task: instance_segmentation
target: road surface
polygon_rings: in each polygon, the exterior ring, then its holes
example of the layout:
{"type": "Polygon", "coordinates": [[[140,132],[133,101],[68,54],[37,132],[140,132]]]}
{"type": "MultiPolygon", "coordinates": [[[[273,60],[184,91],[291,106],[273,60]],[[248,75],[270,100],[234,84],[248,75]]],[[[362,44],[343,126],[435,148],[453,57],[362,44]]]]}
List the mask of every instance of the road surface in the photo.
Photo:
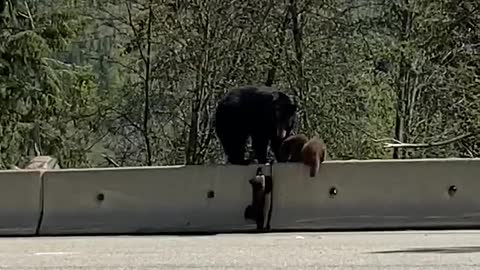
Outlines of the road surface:
{"type": "Polygon", "coordinates": [[[371,270],[378,269],[410,269],[427,270],[480,269],[480,231],[407,231],[405,232],[359,232],[337,233],[282,233],[260,234],[236,234],[205,236],[126,236],[72,237],[8,238],[0,238],[0,269],[20,270],[25,269],[60,269],[64,270],[73,269],[215,269],[359,269],[371,270]]]}

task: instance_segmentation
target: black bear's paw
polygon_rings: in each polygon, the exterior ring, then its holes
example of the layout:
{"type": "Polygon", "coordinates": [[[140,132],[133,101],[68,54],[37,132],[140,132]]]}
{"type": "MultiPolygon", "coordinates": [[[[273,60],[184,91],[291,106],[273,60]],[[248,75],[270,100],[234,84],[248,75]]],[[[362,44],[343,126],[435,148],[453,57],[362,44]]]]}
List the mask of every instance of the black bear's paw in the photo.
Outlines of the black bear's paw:
{"type": "Polygon", "coordinates": [[[230,159],[228,162],[229,164],[234,165],[241,165],[246,166],[251,164],[253,162],[249,159],[230,159]]]}
{"type": "Polygon", "coordinates": [[[275,161],[275,159],[269,158],[266,159],[262,161],[264,162],[257,162],[256,164],[268,165],[272,165],[275,161]]]}

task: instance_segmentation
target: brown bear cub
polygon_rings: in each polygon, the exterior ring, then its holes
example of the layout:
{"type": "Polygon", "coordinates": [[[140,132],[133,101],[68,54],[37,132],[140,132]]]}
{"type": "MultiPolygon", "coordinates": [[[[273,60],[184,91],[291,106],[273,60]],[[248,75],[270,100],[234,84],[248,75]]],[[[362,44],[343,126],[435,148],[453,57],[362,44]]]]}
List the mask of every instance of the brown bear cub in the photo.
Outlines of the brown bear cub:
{"type": "Polygon", "coordinates": [[[301,134],[296,134],[298,135],[294,135],[290,136],[283,141],[280,147],[279,154],[279,160],[277,161],[284,162],[301,162],[302,160],[301,152],[304,145],[307,143],[308,139],[305,135],[301,134]]]}
{"type": "Polygon", "coordinates": [[[316,137],[308,140],[306,136],[302,134],[298,134],[289,137],[283,141],[280,150],[280,162],[301,162],[310,167],[310,177],[315,177],[319,170],[320,164],[324,161],[325,157],[326,146],[322,140],[316,137]]]}
{"type": "Polygon", "coordinates": [[[324,161],[325,157],[326,146],[322,140],[316,137],[314,137],[307,142],[303,147],[301,151],[301,155],[303,159],[304,164],[310,167],[310,177],[314,177],[318,172],[320,168],[320,164],[324,161]]]}

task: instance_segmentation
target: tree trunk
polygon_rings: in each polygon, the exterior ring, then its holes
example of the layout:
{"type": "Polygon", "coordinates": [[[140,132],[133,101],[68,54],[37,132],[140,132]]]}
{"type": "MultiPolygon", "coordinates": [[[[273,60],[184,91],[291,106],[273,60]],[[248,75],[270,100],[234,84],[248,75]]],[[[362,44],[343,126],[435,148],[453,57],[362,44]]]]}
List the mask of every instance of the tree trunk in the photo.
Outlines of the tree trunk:
{"type": "Polygon", "coordinates": [[[146,67],[145,72],[145,84],[144,88],[145,100],[143,128],[144,135],[146,147],[147,161],[147,166],[152,166],[152,153],[150,140],[149,135],[149,126],[148,126],[150,111],[150,103],[149,99],[151,70],[151,27],[153,18],[153,14],[152,5],[153,0],[150,0],[149,7],[149,13],[147,35],[147,53],[145,63],[146,67]]]}

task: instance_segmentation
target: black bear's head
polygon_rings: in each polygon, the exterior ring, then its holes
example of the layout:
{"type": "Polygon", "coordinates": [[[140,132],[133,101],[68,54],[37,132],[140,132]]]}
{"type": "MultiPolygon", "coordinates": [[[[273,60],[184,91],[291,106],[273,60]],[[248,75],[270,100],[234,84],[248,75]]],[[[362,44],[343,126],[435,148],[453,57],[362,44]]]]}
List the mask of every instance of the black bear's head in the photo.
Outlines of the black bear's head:
{"type": "Polygon", "coordinates": [[[276,126],[276,137],[281,140],[291,135],[292,130],[295,126],[297,118],[297,107],[286,94],[279,92],[277,96],[275,97],[273,102],[274,104],[274,114],[275,112],[274,118],[275,118],[274,122],[276,126]]]}

